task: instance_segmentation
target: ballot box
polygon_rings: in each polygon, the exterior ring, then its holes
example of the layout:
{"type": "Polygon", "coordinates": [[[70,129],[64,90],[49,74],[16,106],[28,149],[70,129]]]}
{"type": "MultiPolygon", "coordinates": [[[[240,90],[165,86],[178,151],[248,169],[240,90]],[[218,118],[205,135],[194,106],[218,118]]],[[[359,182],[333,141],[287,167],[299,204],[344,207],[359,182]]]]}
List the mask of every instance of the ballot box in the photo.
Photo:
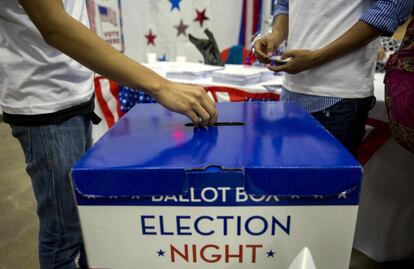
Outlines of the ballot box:
{"type": "Polygon", "coordinates": [[[357,161],[314,119],[297,105],[283,102],[218,103],[219,123],[207,128],[194,128],[186,117],[169,112],[157,104],[137,105],[100,139],[73,168],[72,176],[90,268],[126,269],[197,268],[287,268],[348,269],[357,213],[362,170],[357,161]],[[301,259],[312,261],[310,267],[306,267],[301,259]]]}

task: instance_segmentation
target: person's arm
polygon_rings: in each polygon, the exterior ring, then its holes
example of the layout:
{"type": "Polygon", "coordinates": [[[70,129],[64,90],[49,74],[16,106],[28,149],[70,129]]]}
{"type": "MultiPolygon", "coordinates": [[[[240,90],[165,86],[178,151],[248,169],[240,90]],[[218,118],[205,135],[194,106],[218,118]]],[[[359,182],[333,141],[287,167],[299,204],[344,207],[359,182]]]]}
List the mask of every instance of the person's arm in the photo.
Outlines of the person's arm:
{"type": "Polygon", "coordinates": [[[63,5],[62,0],[19,0],[21,5],[40,32],[47,44],[57,49],[92,70],[108,78],[135,89],[142,89],[148,94],[154,97],[160,104],[173,111],[184,114],[190,118],[195,125],[205,125],[214,123],[217,118],[217,114],[214,103],[202,87],[193,86],[174,83],[160,76],[149,69],[125,56],[109,45],[86,27],[66,13],[63,5]]]}
{"type": "Polygon", "coordinates": [[[397,30],[393,35],[391,38],[394,40],[399,41],[403,40],[407,30],[409,24],[414,18],[414,17],[412,14],[407,21],[397,29],[397,30]]]}
{"type": "Polygon", "coordinates": [[[289,7],[288,4],[288,0],[277,0],[274,17],[275,16],[272,33],[261,38],[256,41],[254,45],[254,50],[256,55],[261,62],[270,63],[269,56],[272,56],[273,52],[278,49],[278,48],[283,41],[287,39],[289,30],[288,23],[289,19],[288,14],[289,7]]]}
{"type": "Polygon", "coordinates": [[[408,17],[413,6],[414,0],[377,0],[372,3],[370,8],[357,23],[352,26],[348,31],[328,45],[320,49],[312,51],[310,50],[295,50],[286,52],[281,58],[292,58],[289,63],[277,67],[268,66],[271,70],[278,71],[283,71],[291,74],[295,74],[324,64],[353,52],[365,46],[382,34],[392,34],[408,17]]]}

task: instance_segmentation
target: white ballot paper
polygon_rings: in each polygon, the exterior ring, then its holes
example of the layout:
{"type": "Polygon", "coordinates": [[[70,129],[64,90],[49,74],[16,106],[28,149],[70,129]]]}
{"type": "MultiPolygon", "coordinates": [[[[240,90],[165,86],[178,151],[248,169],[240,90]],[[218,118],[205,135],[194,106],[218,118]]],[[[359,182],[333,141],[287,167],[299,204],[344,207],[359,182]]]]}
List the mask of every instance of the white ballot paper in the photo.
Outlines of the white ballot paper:
{"type": "Polygon", "coordinates": [[[215,71],[224,69],[224,67],[220,66],[216,66],[200,64],[196,63],[176,63],[171,69],[167,71],[166,76],[167,77],[173,79],[193,80],[206,78],[211,77],[213,72],[215,71]]]}
{"type": "Polygon", "coordinates": [[[213,81],[219,83],[233,84],[242,86],[249,84],[256,84],[264,82],[273,79],[273,72],[267,69],[263,68],[245,67],[247,68],[237,68],[239,69],[231,68],[226,68],[225,70],[217,71],[213,73],[213,81]]]}

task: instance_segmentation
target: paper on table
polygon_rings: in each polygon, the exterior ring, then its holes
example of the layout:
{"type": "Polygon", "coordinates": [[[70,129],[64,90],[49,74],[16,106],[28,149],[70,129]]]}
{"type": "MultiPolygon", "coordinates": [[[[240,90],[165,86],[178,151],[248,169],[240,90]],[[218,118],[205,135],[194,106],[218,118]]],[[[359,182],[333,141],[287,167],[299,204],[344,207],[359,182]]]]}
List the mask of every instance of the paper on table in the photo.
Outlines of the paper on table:
{"type": "Polygon", "coordinates": [[[194,63],[178,63],[173,66],[172,70],[168,70],[166,74],[168,78],[178,79],[191,80],[200,79],[210,77],[214,71],[222,70],[224,68],[221,66],[216,66],[194,63]]]}
{"type": "Polygon", "coordinates": [[[213,82],[224,83],[239,85],[255,84],[270,80],[273,76],[273,72],[269,70],[260,68],[253,68],[250,67],[246,68],[239,69],[231,68],[226,68],[225,70],[217,71],[213,73],[213,82]]]}

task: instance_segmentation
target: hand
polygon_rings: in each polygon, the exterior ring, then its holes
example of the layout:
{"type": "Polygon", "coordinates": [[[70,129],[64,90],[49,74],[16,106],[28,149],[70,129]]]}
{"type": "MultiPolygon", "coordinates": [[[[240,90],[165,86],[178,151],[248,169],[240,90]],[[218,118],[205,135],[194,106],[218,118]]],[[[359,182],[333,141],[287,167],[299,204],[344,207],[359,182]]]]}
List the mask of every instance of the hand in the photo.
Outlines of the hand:
{"type": "Polygon", "coordinates": [[[170,110],[187,116],[193,123],[197,127],[204,127],[208,125],[213,125],[217,120],[218,116],[215,103],[207,94],[204,88],[197,86],[176,83],[168,81],[165,86],[162,87],[155,99],[166,108],[170,110]]]}
{"type": "Polygon", "coordinates": [[[273,52],[279,48],[281,42],[278,41],[277,38],[271,35],[267,35],[257,40],[254,44],[254,52],[260,62],[264,63],[268,63],[267,64],[271,62],[269,58],[273,55],[273,52]]]}
{"type": "Polygon", "coordinates": [[[289,62],[285,64],[276,66],[267,65],[268,68],[276,72],[285,72],[291,74],[295,74],[311,69],[319,64],[317,60],[318,58],[316,51],[306,50],[293,50],[287,52],[282,55],[282,59],[292,58],[289,62]]]}

